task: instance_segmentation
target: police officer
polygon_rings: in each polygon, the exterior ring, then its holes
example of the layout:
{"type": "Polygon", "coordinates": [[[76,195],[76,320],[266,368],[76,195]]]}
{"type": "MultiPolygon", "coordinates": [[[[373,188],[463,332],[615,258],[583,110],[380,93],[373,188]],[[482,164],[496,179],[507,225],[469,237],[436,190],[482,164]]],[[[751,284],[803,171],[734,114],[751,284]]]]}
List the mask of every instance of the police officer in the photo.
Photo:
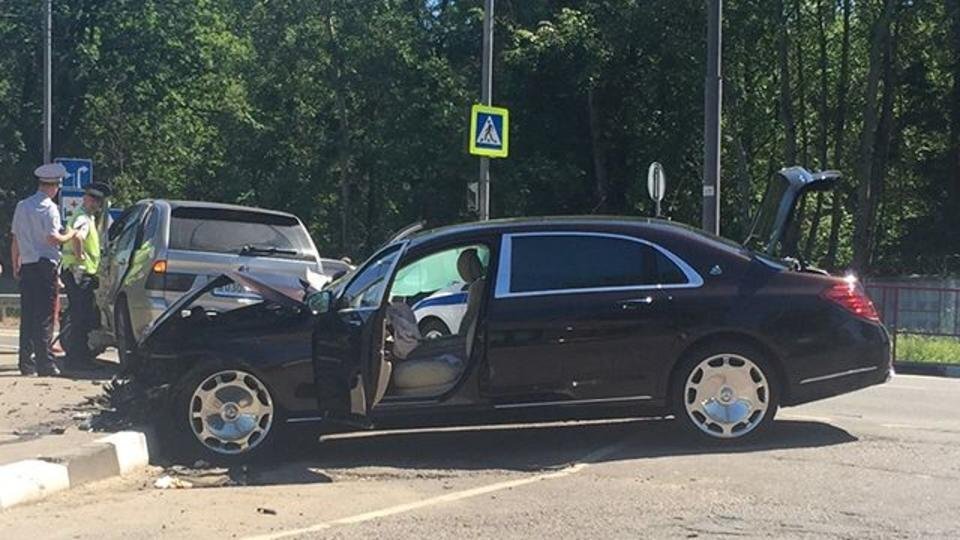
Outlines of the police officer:
{"type": "Polygon", "coordinates": [[[21,320],[19,346],[19,367],[22,374],[27,375],[37,374],[47,376],[60,375],[51,350],[52,330],[57,290],[57,270],[60,258],[58,245],[72,239],[72,233],[61,234],[60,213],[52,199],[57,195],[62,178],[66,176],[66,169],[61,164],[47,164],[36,168],[35,173],[38,180],[38,188],[35,194],[19,202],[15,210],[12,225],[11,255],[14,277],[19,277],[21,294],[21,320]]]}
{"type": "Polygon", "coordinates": [[[105,198],[110,197],[110,187],[100,183],[92,183],[85,190],[82,206],[78,208],[68,220],[66,231],[74,237],[64,244],[62,251],[62,262],[61,279],[65,286],[68,297],[70,328],[65,345],[68,363],[75,367],[89,366],[94,359],[88,344],[89,332],[95,328],[98,317],[94,296],[94,291],[98,286],[97,274],[101,257],[100,242],[96,219],[103,207],[105,198]]]}

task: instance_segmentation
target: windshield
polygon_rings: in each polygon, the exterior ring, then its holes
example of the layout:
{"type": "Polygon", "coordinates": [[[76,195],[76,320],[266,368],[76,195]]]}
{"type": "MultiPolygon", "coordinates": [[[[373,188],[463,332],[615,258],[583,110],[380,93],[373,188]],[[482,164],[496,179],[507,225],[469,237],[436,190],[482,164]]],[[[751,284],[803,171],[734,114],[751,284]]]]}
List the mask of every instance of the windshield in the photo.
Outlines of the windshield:
{"type": "Polygon", "coordinates": [[[295,217],[262,212],[230,209],[180,207],[173,210],[170,228],[170,247],[174,249],[299,259],[304,260],[315,260],[317,256],[307,233],[301,223],[295,217]]]}

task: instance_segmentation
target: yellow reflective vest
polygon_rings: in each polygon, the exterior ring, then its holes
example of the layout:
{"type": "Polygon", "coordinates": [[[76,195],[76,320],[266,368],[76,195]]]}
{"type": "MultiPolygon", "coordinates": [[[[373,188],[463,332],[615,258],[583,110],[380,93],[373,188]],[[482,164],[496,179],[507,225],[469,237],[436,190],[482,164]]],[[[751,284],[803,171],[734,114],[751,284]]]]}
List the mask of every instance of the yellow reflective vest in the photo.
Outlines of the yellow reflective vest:
{"type": "MultiPolygon", "coordinates": [[[[73,270],[79,267],[83,269],[84,273],[91,275],[97,274],[101,257],[99,234],[96,224],[96,220],[91,216],[90,223],[86,237],[82,240],[81,244],[83,252],[83,260],[81,261],[74,252],[74,241],[70,241],[64,244],[62,252],[62,263],[64,267],[69,270],[73,270]]],[[[76,210],[70,218],[67,225],[69,229],[73,229],[76,221],[80,216],[86,215],[82,207],[76,210]]]]}

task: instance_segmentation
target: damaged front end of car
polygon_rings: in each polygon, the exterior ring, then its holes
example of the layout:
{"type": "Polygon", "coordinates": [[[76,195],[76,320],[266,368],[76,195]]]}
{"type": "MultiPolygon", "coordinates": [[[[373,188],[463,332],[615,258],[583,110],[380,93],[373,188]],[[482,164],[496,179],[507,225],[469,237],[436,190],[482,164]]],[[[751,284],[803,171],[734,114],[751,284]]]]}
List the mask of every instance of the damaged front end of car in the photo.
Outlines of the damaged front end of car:
{"type": "MultiPolygon", "coordinates": [[[[311,313],[306,304],[292,295],[292,291],[299,289],[305,297],[313,291],[305,282],[292,283],[289,291],[285,292],[267,284],[253,275],[241,272],[227,272],[195,287],[183,295],[147,327],[132,353],[132,361],[106,389],[107,408],[98,421],[102,427],[113,428],[159,423],[169,409],[171,396],[186,373],[200,363],[214,361],[230,365],[243,366],[254,372],[275,372],[294,373],[302,371],[306,380],[312,381],[312,369],[310,365],[312,321],[311,313]],[[205,308],[203,299],[214,290],[233,284],[239,285],[259,297],[261,301],[229,311],[221,312],[205,308]]],[[[296,406],[297,399],[293,396],[277,396],[296,406]]]]}

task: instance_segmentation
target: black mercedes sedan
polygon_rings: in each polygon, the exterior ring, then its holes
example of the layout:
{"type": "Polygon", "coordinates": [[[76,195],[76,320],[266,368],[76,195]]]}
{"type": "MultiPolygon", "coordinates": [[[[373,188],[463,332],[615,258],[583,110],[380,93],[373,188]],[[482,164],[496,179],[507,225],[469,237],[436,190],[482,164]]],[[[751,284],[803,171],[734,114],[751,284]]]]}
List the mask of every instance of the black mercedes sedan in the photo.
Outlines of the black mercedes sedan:
{"type": "Polygon", "coordinates": [[[173,388],[169,403],[170,425],[179,449],[190,456],[226,460],[246,459],[269,448],[284,428],[369,428],[388,424],[429,425],[432,418],[457,413],[465,417],[533,409],[558,418],[634,414],[672,415],[680,426],[702,439],[730,442],[753,437],[771,423],[779,407],[799,404],[886,382],[891,373],[890,339],[864,289],[851,277],[833,277],[802,262],[773,256],[789,226],[797,202],[807,191],[829,188],[837,176],[785,168],[772,182],[747,247],[683,225],[660,220],[619,217],[570,217],[505,219],[401,233],[355,269],[320,290],[281,291],[242,271],[221,275],[185,295],[149,328],[137,351],[142,367],[167,379],[173,388]],[[414,305],[427,298],[458,311],[458,326],[442,337],[422,336],[414,305]],[[232,281],[261,296],[261,302],[222,314],[202,306],[205,294],[232,281]]]}

